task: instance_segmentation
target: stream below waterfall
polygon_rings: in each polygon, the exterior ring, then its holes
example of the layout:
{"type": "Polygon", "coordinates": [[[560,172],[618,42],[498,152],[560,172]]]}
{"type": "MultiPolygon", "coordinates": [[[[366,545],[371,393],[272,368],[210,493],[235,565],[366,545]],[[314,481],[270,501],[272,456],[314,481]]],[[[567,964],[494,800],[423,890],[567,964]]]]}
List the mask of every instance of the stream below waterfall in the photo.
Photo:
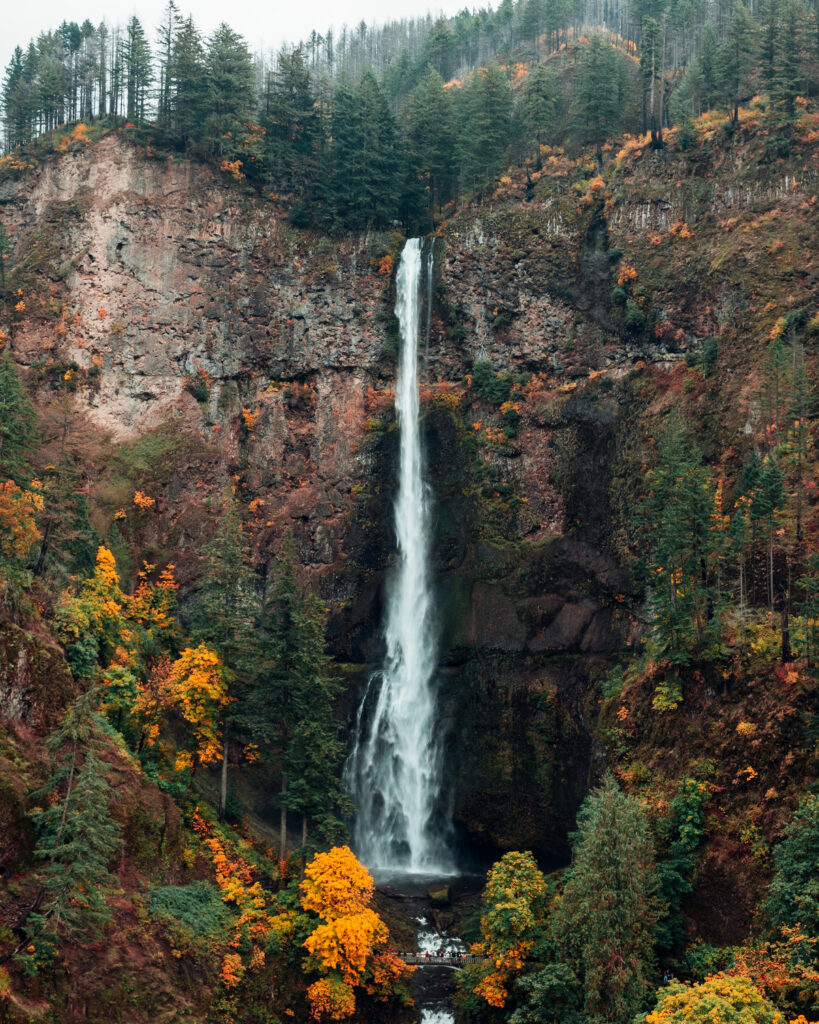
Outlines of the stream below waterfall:
{"type": "Polygon", "coordinates": [[[467,952],[467,946],[459,934],[465,922],[475,911],[486,875],[463,874],[455,876],[395,874],[377,878],[378,891],[400,905],[401,913],[407,917],[415,929],[415,949],[402,951],[429,955],[429,962],[417,967],[412,980],[412,991],[418,1024],[454,1024],[455,1018],[452,996],[458,970],[452,966],[436,964],[436,956],[439,951],[449,954],[467,952]],[[448,902],[434,901],[429,894],[447,889],[450,897],[448,902]]]}

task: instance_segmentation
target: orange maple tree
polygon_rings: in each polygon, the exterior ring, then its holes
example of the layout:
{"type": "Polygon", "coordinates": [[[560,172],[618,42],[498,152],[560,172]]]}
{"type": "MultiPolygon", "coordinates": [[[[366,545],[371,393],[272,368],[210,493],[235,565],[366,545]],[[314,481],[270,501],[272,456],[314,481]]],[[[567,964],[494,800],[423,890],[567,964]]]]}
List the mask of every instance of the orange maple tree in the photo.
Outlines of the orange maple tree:
{"type": "Polygon", "coordinates": [[[333,847],[329,852],[317,854],[306,868],[301,888],[303,909],[317,914],[321,921],[303,943],[310,956],[305,966],[317,969],[327,975],[307,988],[312,1017],[317,1020],[347,1020],[355,1011],[355,986],[361,986],[369,994],[384,1001],[395,994],[396,987],[413,971],[388,949],[389,935],[387,927],[370,905],[374,891],[374,882],[366,867],[359,862],[349,847],[333,847]]]}

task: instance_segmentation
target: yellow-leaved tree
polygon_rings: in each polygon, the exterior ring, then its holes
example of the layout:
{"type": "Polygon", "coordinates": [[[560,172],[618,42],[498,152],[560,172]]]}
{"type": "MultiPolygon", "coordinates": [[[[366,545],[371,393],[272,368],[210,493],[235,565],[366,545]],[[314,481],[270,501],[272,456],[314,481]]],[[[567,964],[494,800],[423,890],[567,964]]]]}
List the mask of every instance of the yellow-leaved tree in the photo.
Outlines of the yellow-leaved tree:
{"type": "Polygon", "coordinates": [[[202,642],[196,647],[186,647],[171,666],[167,679],[167,685],[172,697],[172,702],[183,718],[191,727],[195,745],[192,754],[192,765],[214,763],[221,756],[221,714],[229,699],[225,668],[218,654],[202,642]]]}
{"type": "Polygon", "coordinates": [[[328,853],[318,853],[307,866],[301,888],[303,909],[318,915],[320,921],[304,943],[310,955],[304,965],[309,969],[317,970],[325,976],[308,987],[312,1018],[319,1020],[348,1020],[355,1012],[355,987],[362,987],[367,994],[384,1001],[400,993],[401,982],[413,971],[389,950],[389,931],[380,917],[370,906],[374,891],[374,882],[366,867],[359,862],[349,847],[333,847],[328,853]]]}
{"type": "Polygon", "coordinates": [[[489,871],[482,899],[481,941],[473,946],[474,952],[486,955],[488,971],[483,967],[474,973],[481,975],[473,991],[491,1006],[499,1008],[505,1006],[509,982],[520,973],[544,925],[546,882],[531,853],[514,851],[506,854],[489,871]]]}
{"type": "Polygon", "coordinates": [[[708,977],[702,984],[688,985],[673,983],[663,990],[657,1008],[646,1016],[647,1024],[785,1024],[785,1019],[746,977],[734,977],[721,973],[708,977]]]}

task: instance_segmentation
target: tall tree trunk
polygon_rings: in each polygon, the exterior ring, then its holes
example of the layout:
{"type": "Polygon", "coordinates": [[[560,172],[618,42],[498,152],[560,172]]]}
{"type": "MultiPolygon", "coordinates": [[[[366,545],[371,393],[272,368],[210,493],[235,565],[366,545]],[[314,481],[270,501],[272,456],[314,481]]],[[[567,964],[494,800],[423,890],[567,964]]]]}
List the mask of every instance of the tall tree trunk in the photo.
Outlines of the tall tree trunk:
{"type": "Polygon", "coordinates": [[[228,741],[227,728],[225,728],[224,735],[220,785],[220,795],[218,812],[219,820],[224,822],[226,811],[227,788],[228,770],[228,741]]]}
{"type": "Polygon", "coordinates": [[[287,810],[284,799],[287,789],[287,777],[283,774],[282,776],[280,794],[281,798],[280,807],[280,847],[279,858],[283,861],[286,856],[287,830],[287,810]]]}
{"type": "Polygon", "coordinates": [[[301,844],[302,848],[300,876],[302,880],[304,879],[306,864],[306,847],[308,835],[308,817],[306,813],[303,813],[302,818],[302,831],[301,844]]]}
{"type": "Polygon", "coordinates": [[[781,660],[783,664],[792,659],[791,642],[789,624],[789,595],[783,592],[782,596],[781,619],[781,660]]]}

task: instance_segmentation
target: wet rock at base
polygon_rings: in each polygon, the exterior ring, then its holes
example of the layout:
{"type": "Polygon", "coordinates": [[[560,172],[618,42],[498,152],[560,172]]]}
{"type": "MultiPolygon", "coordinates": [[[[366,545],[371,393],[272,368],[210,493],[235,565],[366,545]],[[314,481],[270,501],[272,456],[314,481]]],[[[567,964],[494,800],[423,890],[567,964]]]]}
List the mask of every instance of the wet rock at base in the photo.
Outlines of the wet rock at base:
{"type": "Polygon", "coordinates": [[[429,899],[434,906],[449,906],[451,899],[450,885],[445,885],[435,888],[431,888],[426,891],[429,899]]]}

